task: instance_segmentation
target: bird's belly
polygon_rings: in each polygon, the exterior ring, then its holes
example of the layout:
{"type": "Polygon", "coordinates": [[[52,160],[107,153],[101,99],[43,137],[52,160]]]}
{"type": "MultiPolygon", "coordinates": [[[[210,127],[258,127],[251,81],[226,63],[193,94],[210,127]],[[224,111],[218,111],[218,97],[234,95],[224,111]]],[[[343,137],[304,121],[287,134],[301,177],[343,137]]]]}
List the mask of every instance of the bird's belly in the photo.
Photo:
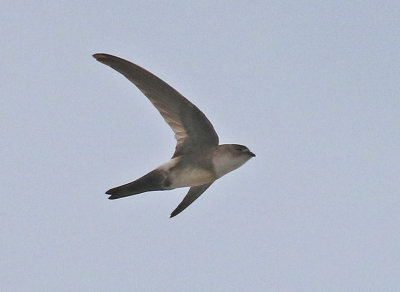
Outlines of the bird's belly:
{"type": "Polygon", "coordinates": [[[200,168],[187,168],[179,170],[172,170],[168,178],[171,183],[171,187],[174,188],[193,186],[203,185],[204,184],[209,183],[215,180],[215,176],[213,172],[200,168]]]}

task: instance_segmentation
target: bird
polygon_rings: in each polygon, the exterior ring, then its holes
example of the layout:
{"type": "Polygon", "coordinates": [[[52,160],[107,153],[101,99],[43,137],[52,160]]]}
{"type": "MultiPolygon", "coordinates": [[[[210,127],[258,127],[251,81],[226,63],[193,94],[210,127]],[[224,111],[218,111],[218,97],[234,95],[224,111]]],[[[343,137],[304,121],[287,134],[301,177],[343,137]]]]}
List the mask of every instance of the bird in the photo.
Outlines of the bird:
{"type": "Polygon", "coordinates": [[[97,53],[92,56],[98,61],[114,69],[123,75],[137,87],[151,102],[174,132],[177,143],[173,155],[170,160],[141,177],[129,183],[109,189],[106,193],[111,200],[152,191],[162,191],[185,187],[190,187],[189,191],[181,202],[170,215],[170,219],[179,214],[191,204],[218,179],[241,166],[256,155],[245,146],[238,144],[219,144],[219,138],[213,126],[202,111],[172,87],[149,71],[131,62],[115,56],[103,53],[97,53]]]}

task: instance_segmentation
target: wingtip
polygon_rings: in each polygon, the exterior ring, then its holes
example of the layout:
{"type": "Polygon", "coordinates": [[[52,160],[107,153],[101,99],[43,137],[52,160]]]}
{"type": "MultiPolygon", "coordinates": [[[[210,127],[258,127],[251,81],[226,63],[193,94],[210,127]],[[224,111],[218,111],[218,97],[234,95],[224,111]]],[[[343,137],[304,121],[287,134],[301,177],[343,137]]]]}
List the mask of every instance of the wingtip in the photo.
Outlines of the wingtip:
{"type": "Polygon", "coordinates": [[[96,60],[100,61],[101,59],[105,59],[108,55],[103,53],[96,53],[92,55],[96,60]]]}
{"type": "Polygon", "coordinates": [[[174,209],[170,215],[170,218],[172,218],[176,216],[182,212],[184,210],[179,210],[177,207],[175,210],[174,209]]]}

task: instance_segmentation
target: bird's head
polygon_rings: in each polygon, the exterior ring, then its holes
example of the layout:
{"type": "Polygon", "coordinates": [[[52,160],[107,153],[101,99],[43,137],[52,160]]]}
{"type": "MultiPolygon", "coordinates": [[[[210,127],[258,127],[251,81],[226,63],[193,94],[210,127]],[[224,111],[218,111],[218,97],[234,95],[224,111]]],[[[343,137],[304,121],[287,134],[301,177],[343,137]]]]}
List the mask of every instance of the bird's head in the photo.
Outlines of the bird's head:
{"type": "Polygon", "coordinates": [[[219,145],[214,154],[213,161],[215,170],[218,178],[233,170],[239,167],[256,155],[249,150],[246,146],[235,144],[222,144],[224,145],[219,145]]]}

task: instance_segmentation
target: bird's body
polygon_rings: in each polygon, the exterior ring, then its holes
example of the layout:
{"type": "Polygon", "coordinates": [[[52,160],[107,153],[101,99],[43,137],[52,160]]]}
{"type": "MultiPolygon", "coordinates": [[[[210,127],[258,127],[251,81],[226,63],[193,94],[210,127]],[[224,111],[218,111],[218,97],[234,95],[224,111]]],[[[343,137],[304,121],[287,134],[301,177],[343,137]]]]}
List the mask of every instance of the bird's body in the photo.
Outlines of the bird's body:
{"type": "Polygon", "coordinates": [[[151,73],[136,65],[120,58],[106,54],[95,54],[94,57],[99,61],[113,68],[125,76],[139,88],[150,100],[173,130],[177,141],[175,152],[173,158],[142,177],[130,183],[109,190],[105,193],[110,195],[109,199],[115,199],[150,191],[167,190],[184,187],[191,187],[185,198],[172,213],[171,217],[175,216],[181,212],[203,193],[214,181],[229,172],[239,167],[255,155],[245,146],[234,144],[228,144],[218,145],[219,139],[212,125],[202,112],[174,89],[166,83],[151,73]]]}

